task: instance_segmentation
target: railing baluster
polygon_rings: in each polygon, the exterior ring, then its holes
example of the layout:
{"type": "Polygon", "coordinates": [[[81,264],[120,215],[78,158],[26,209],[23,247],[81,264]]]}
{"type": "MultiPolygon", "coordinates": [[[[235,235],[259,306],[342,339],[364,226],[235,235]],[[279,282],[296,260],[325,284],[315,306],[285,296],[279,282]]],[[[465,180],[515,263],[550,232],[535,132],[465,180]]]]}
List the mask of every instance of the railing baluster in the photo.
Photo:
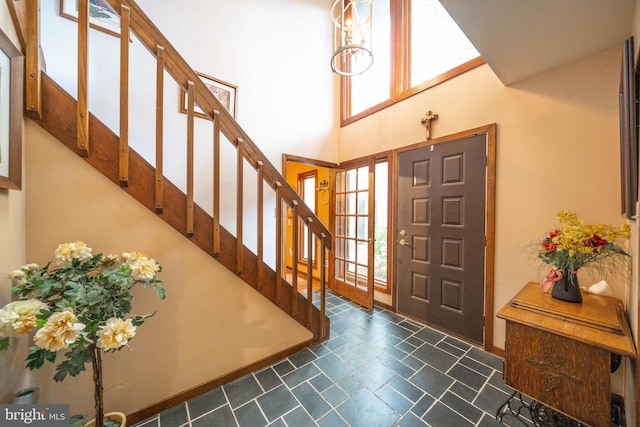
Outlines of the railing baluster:
{"type": "Polygon", "coordinates": [[[157,57],[156,80],[156,153],[155,176],[155,209],[157,213],[162,213],[164,206],[164,189],[163,166],[163,146],[164,114],[163,110],[164,98],[164,69],[165,51],[162,46],[157,46],[156,57],[157,57]]]}
{"type": "Polygon", "coordinates": [[[85,157],[89,156],[89,123],[88,100],[88,51],[89,17],[89,0],[78,0],[78,66],[77,87],[78,91],[77,116],[77,147],[81,155],[85,157]]]}
{"type": "Polygon", "coordinates": [[[39,0],[27,0],[27,9],[33,13],[27,13],[26,20],[26,30],[27,34],[26,41],[25,64],[26,85],[25,102],[27,113],[33,119],[40,120],[42,115],[41,96],[40,54],[39,56],[40,38],[39,24],[40,16],[39,0]]]}
{"type": "Polygon", "coordinates": [[[315,238],[313,232],[312,234],[311,225],[313,219],[309,217],[307,220],[308,225],[307,228],[307,314],[308,328],[312,326],[313,312],[313,263],[314,253],[312,252],[314,240],[315,238]]]}
{"type": "Polygon", "coordinates": [[[213,253],[214,257],[218,257],[220,253],[220,129],[219,122],[220,112],[217,110],[213,110],[214,119],[213,120],[213,166],[213,234],[212,238],[213,244],[213,253]]]}
{"type": "Polygon", "coordinates": [[[299,245],[298,241],[299,239],[299,231],[298,202],[295,200],[292,201],[292,212],[293,210],[292,219],[292,287],[291,296],[292,302],[291,315],[295,317],[297,314],[298,309],[297,298],[298,269],[299,249],[298,251],[299,245]]]}
{"type": "Polygon", "coordinates": [[[286,238],[286,227],[284,227],[282,218],[283,214],[283,201],[281,193],[282,184],[278,181],[275,182],[276,202],[276,304],[281,304],[282,293],[283,261],[284,257],[283,255],[284,245],[283,243],[286,238]]]}
{"type": "Polygon", "coordinates": [[[264,218],[264,208],[263,204],[264,200],[264,176],[263,169],[264,163],[258,160],[257,165],[257,289],[261,291],[263,287],[264,273],[263,257],[264,249],[263,247],[264,243],[263,233],[264,235],[264,226],[263,222],[264,218]]]}
{"type": "Polygon", "coordinates": [[[194,203],[193,199],[194,183],[194,83],[188,80],[187,89],[187,174],[187,186],[186,209],[186,234],[189,238],[193,236],[194,226],[194,203]]]}
{"type": "Polygon", "coordinates": [[[129,49],[130,19],[130,9],[122,5],[120,13],[120,28],[121,32],[120,41],[120,124],[119,147],[119,178],[120,186],[127,187],[129,182],[129,140],[128,136],[129,124],[129,49]]]}
{"type": "Polygon", "coordinates": [[[325,234],[321,234],[320,243],[321,247],[320,260],[320,337],[323,338],[327,336],[325,314],[326,306],[325,304],[326,290],[325,286],[326,282],[326,250],[327,250],[325,242],[327,236],[325,234]]]}
{"type": "Polygon", "coordinates": [[[237,254],[236,258],[237,262],[237,267],[236,271],[240,275],[243,271],[243,250],[244,246],[243,241],[243,202],[244,186],[243,182],[244,156],[244,141],[240,138],[236,139],[237,153],[237,191],[236,224],[236,250],[237,254]]]}

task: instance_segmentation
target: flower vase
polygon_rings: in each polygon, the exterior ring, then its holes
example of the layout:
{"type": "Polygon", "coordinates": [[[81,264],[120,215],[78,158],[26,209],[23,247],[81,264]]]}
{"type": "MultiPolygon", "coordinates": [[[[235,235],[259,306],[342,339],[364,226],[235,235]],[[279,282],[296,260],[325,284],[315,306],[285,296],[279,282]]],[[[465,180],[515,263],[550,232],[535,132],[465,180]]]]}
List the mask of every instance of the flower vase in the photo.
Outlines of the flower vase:
{"type": "Polygon", "coordinates": [[[16,392],[12,397],[11,404],[28,404],[33,405],[37,404],[39,395],[39,389],[36,387],[32,387],[16,392]]]}
{"type": "Polygon", "coordinates": [[[555,282],[551,293],[552,297],[564,301],[574,303],[582,303],[582,296],[579,284],[578,282],[577,271],[574,271],[563,269],[561,278],[555,282]]]}
{"type": "MultiPolygon", "coordinates": [[[[112,412],[108,413],[104,414],[105,419],[108,418],[112,421],[118,423],[120,427],[126,427],[126,417],[124,413],[118,412],[112,412]]],[[[91,420],[85,424],[85,427],[95,427],[96,422],[95,419],[91,420]]]]}

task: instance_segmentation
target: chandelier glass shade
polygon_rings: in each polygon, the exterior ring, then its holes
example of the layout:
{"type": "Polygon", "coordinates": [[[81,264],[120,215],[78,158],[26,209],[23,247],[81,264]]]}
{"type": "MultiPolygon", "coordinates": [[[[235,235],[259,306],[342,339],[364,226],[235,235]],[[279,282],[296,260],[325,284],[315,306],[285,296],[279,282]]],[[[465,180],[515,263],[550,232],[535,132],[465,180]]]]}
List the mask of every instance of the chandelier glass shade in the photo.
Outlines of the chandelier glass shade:
{"type": "Polygon", "coordinates": [[[335,0],[332,6],[333,34],[333,52],[331,60],[331,68],[333,72],[345,76],[359,75],[369,69],[373,63],[372,41],[373,35],[373,10],[374,4],[373,0],[335,0]]]}

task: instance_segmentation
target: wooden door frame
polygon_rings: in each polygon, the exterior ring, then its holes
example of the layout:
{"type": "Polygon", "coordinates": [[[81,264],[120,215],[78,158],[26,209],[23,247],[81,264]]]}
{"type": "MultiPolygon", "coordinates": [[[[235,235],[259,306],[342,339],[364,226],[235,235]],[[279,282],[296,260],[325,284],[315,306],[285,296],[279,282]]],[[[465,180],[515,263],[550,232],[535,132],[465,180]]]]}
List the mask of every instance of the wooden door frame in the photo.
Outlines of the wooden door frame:
{"type": "MultiPolygon", "coordinates": [[[[393,164],[391,168],[393,175],[393,183],[390,199],[394,206],[394,213],[397,209],[398,193],[398,154],[423,147],[481,134],[486,134],[486,174],[485,227],[485,261],[484,294],[485,298],[484,305],[484,334],[483,347],[485,351],[496,353],[493,344],[494,304],[494,274],[495,252],[495,221],[496,165],[496,132],[497,124],[492,124],[421,142],[393,150],[393,164]]],[[[393,307],[397,312],[397,274],[390,279],[393,283],[392,303],[393,307]]],[[[396,213],[391,217],[393,241],[398,241],[398,220],[396,213]]],[[[389,250],[393,252],[393,263],[395,272],[396,256],[396,245],[390,245],[389,250]]]]}
{"type": "MultiPolygon", "coordinates": [[[[369,238],[367,263],[368,265],[367,280],[366,303],[361,298],[358,302],[358,295],[362,292],[357,290],[357,286],[349,287],[339,284],[335,276],[335,251],[331,258],[329,272],[337,293],[341,294],[353,302],[360,305],[368,310],[373,310],[375,303],[374,293],[375,294],[374,274],[372,270],[373,250],[374,245],[373,238],[374,221],[367,221],[368,227],[367,233],[369,238]],[[342,287],[342,292],[337,289],[342,287]]],[[[332,170],[331,176],[333,177],[334,185],[331,189],[331,199],[333,203],[330,209],[330,230],[335,233],[335,220],[336,216],[335,205],[336,192],[335,183],[335,175],[347,169],[358,169],[365,166],[368,168],[368,197],[367,216],[369,220],[374,213],[373,207],[375,199],[374,174],[376,155],[370,155],[347,161],[339,164],[337,168],[332,170]]],[[[334,234],[334,243],[333,247],[337,249],[336,238],[334,234]]],[[[345,277],[342,282],[347,286],[345,277]]]]}
{"type": "MultiPolygon", "coordinates": [[[[387,292],[375,287],[375,276],[373,279],[374,283],[373,304],[377,305],[395,312],[395,308],[381,301],[375,300],[375,292],[380,292],[391,295],[392,300],[395,291],[393,278],[395,275],[395,266],[393,260],[395,256],[395,245],[393,245],[392,232],[394,212],[392,200],[393,188],[393,177],[395,172],[393,158],[393,150],[386,151],[364,156],[346,161],[342,163],[334,163],[303,157],[287,154],[282,155],[282,171],[283,176],[287,177],[287,166],[288,162],[292,162],[321,167],[334,170],[368,160],[373,159],[374,168],[377,163],[386,161],[388,165],[388,172],[387,189],[389,202],[387,208],[388,227],[387,240],[387,292]]],[[[332,190],[330,197],[330,221],[335,217],[334,190],[334,183],[331,179],[330,186],[332,190]]],[[[329,270],[327,282],[329,287],[333,286],[334,276],[334,258],[329,259],[329,270]]],[[[331,229],[331,225],[326,226],[331,229]]],[[[375,184],[372,188],[375,190],[375,184]]]]}
{"type": "MultiPolygon", "coordinates": [[[[287,180],[287,175],[288,163],[291,162],[303,164],[315,167],[330,169],[331,170],[337,168],[339,165],[335,163],[299,156],[288,154],[282,154],[281,160],[282,162],[281,166],[282,176],[287,180]]],[[[333,279],[328,273],[327,276],[327,286],[331,287],[333,279]]],[[[307,278],[311,277],[311,280],[314,280],[313,270],[310,274],[306,273],[308,277],[307,278]]],[[[285,258],[283,255],[283,269],[286,265],[285,258]]],[[[329,216],[333,215],[331,206],[329,212],[329,216]]],[[[329,229],[329,223],[324,225],[329,229]]],[[[297,189],[292,185],[292,186],[297,193],[297,189]]],[[[332,187],[334,183],[330,183],[330,187],[332,187]]],[[[330,260],[326,259],[328,263],[330,260]]],[[[302,272],[298,272],[299,275],[302,272]]]]}

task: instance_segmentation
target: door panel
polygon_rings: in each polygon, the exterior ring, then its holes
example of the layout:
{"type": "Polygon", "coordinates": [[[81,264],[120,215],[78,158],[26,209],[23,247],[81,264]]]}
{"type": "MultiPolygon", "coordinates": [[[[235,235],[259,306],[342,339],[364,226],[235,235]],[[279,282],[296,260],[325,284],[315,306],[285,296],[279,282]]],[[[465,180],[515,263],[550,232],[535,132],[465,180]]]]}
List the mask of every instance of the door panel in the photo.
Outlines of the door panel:
{"type": "Polygon", "coordinates": [[[398,242],[397,254],[398,306],[399,311],[477,343],[483,343],[485,236],[486,135],[478,135],[401,152],[398,156],[398,242]]]}
{"type": "Polygon", "coordinates": [[[334,170],[332,180],[335,184],[334,189],[335,211],[332,217],[335,248],[331,274],[335,277],[331,287],[338,293],[367,309],[373,309],[374,288],[373,247],[374,226],[373,215],[374,168],[373,158],[341,170],[334,170]]]}

